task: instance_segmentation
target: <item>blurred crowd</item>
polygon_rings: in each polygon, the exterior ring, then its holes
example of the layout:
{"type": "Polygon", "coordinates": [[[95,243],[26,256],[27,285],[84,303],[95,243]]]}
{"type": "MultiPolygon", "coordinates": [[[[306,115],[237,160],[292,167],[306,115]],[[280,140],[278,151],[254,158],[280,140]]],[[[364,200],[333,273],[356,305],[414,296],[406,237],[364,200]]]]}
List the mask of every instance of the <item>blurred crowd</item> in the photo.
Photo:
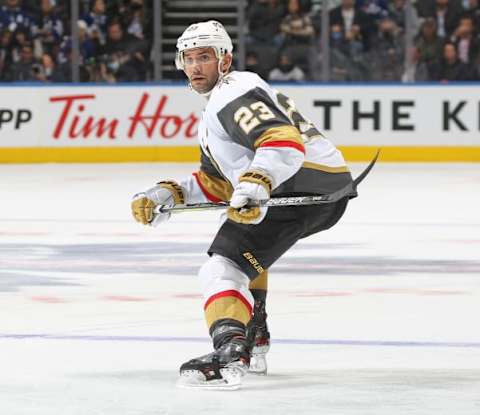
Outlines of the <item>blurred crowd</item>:
{"type": "MultiPolygon", "coordinates": [[[[324,59],[330,62],[330,79],[334,81],[397,81],[408,82],[431,81],[461,81],[480,80],[480,0],[416,0],[407,23],[405,16],[406,0],[330,0],[329,21],[329,53],[322,50],[322,0],[249,0],[247,10],[246,45],[246,68],[256,72],[268,80],[290,81],[321,80],[324,59]],[[407,42],[407,27],[413,35],[413,42],[407,42]]],[[[80,82],[116,82],[133,81],[140,82],[152,79],[153,70],[151,52],[153,35],[152,0],[78,0],[80,13],[78,24],[80,52],[80,82]]],[[[69,0],[0,0],[0,82],[24,81],[69,82],[71,78],[72,42],[69,0]]]]}
{"type": "MultiPolygon", "coordinates": [[[[0,81],[28,81],[69,82],[71,78],[71,69],[72,49],[70,1],[60,0],[1,0],[0,15],[0,81]]],[[[151,65],[149,57],[151,48],[152,31],[150,13],[144,0],[79,0],[80,19],[78,23],[80,56],[80,81],[85,82],[104,82],[145,81],[151,65]]]]}
{"type": "Polygon", "coordinates": [[[333,6],[329,12],[329,55],[323,53],[321,43],[322,18],[322,0],[251,0],[248,11],[249,33],[247,39],[247,62],[250,69],[261,73],[264,78],[271,80],[291,81],[322,80],[322,61],[327,58],[330,64],[330,79],[334,81],[395,81],[400,82],[441,81],[465,81],[480,80],[480,9],[479,0],[415,0],[407,22],[405,18],[406,0],[332,0],[333,6]],[[407,44],[407,28],[413,35],[413,40],[407,44]]]}

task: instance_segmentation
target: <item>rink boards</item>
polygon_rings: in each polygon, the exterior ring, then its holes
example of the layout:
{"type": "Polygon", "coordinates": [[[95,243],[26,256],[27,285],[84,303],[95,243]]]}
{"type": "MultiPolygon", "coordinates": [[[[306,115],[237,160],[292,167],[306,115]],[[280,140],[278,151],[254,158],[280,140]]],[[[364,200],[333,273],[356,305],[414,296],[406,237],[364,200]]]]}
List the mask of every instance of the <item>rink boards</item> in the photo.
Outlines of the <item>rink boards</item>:
{"type": "MultiPolygon", "coordinates": [[[[76,84],[53,86],[1,86],[0,121],[0,163],[55,162],[116,162],[151,161],[191,162],[200,159],[196,136],[199,119],[206,101],[182,84],[141,84],[104,86],[76,84]]],[[[370,159],[376,148],[383,148],[381,161],[480,161],[480,115],[479,84],[432,85],[394,85],[308,84],[279,84],[274,87],[294,100],[297,108],[343,151],[349,161],[364,161],[370,159]]]]}

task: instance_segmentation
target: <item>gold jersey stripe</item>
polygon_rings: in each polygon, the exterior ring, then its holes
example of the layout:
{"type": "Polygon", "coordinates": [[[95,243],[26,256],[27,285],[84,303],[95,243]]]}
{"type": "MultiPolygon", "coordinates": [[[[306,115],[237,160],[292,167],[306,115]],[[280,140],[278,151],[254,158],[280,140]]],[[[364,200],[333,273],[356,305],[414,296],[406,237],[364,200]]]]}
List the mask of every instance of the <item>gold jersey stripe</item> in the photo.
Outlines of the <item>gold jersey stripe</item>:
{"type": "Polygon", "coordinates": [[[268,288],[268,270],[264,270],[261,274],[253,280],[251,281],[249,285],[249,289],[254,289],[267,290],[268,288]]]}
{"type": "Polygon", "coordinates": [[[293,126],[285,125],[283,126],[271,128],[267,130],[255,141],[254,146],[255,149],[268,142],[283,141],[289,141],[297,143],[303,147],[304,143],[300,134],[299,130],[293,126]]]}
{"type": "Polygon", "coordinates": [[[231,184],[224,180],[210,175],[202,171],[198,171],[197,176],[205,190],[214,196],[221,200],[226,201],[230,200],[231,196],[233,192],[233,188],[231,184]]]}
{"type": "Polygon", "coordinates": [[[239,321],[246,325],[247,325],[251,318],[251,313],[243,302],[238,298],[231,296],[225,296],[214,300],[205,308],[205,316],[208,328],[210,328],[213,323],[218,320],[227,318],[239,321]]]}
{"type": "Polygon", "coordinates": [[[305,168],[317,170],[330,173],[345,173],[349,172],[349,170],[347,166],[332,167],[315,163],[311,162],[304,162],[302,165],[303,168],[305,168]]]}

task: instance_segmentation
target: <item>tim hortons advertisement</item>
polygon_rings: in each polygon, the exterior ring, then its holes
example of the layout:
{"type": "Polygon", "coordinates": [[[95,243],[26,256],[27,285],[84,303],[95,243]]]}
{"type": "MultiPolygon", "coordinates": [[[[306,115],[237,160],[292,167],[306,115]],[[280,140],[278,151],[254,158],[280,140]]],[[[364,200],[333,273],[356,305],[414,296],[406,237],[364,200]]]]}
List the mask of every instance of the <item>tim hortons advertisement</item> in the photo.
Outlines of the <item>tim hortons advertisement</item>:
{"type": "MultiPolygon", "coordinates": [[[[167,86],[148,86],[141,86],[5,87],[1,88],[0,115],[0,147],[100,147],[182,146],[197,145],[196,138],[198,123],[205,100],[183,85],[167,86]]],[[[336,144],[343,146],[480,146],[480,86],[334,86],[308,85],[294,86],[290,84],[274,86],[294,101],[298,110],[308,118],[336,144]]]]}
{"type": "Polygon", "coordinates": [[[204,99],[185,88],[171,87],[60,87],[18,88],[11,87],[2,89],[2,106],[0,110],[0,147],[29,147],[36,146],[47,147],[170,146],[198,145],[196,139],[198,123],[204,99]]]}
{"type": "Polygon", "coordinates": [[[157,145],[182,145],[195,144],[199,115],[199,100],[177,90],[135,92],[131,91],[106,91],[77,94],[57,94],[49,96],[50,117],[51,123],[50,138],[57,143],[76,145],[100,143],[114,145],[157,145]]]}

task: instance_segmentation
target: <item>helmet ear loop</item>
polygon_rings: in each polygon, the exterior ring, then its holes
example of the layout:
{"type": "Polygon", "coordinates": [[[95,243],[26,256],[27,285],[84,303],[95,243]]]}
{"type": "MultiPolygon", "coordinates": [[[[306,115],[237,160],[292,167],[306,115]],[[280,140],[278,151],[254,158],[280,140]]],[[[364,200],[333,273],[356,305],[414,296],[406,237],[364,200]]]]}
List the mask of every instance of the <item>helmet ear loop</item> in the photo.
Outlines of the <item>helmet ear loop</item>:
{"type": "Polygon", "coordinates": [[[175,57],[175,65],[177,69],[177,70],[181,70],[183,71],[185,70],[184,59],[184,52],[182,51],[178,51],[175,57]]]}
{"type": "Polygon", "coordinates": [[[220,82],[223,78],[225,74],[222,70],[223,61],[223,57],[221,57],[218,62],[218,75],[219,73],[218,81],[220,82]]]}
{"type": "Polygon", "coordinates": [[[222,54],[222,55],[218,57],[219,61],[218,64],[218,68],[219,80],[220,82],[223,78],[228,72],[228,68],[224,71],[222,71],[222,66],[224,62],[224,57],[225,59],[226,54],[222,54]]]}

